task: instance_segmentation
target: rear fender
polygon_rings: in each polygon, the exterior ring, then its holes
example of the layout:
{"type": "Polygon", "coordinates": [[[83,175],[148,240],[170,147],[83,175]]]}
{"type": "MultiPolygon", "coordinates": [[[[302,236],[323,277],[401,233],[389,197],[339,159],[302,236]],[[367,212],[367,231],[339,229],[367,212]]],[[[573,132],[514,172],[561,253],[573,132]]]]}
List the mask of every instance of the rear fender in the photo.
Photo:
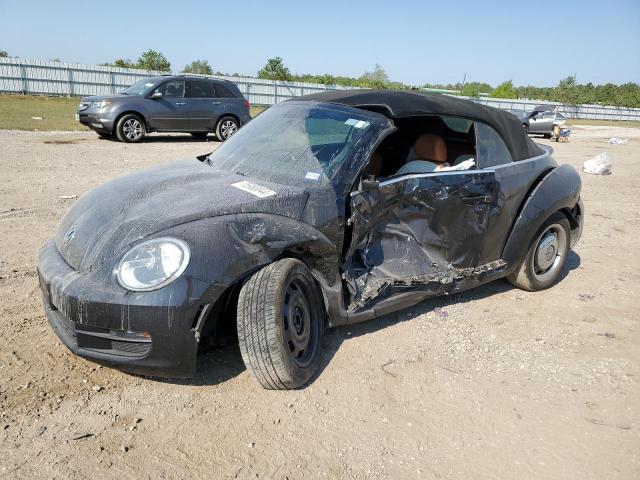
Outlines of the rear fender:
{"type": "Polygon", "coordinates": [[[503,251],[502,258],[510,266],[509,271],[517,267],[525,257],[533,238],[542,225],[550,216],[559,211],[573,211],[579,201],[581,189],[581,180],[578,173],[572,166],[564,164],[554,169],[543,178],[524,201],[524,204],[507,240],[503,251]]]}

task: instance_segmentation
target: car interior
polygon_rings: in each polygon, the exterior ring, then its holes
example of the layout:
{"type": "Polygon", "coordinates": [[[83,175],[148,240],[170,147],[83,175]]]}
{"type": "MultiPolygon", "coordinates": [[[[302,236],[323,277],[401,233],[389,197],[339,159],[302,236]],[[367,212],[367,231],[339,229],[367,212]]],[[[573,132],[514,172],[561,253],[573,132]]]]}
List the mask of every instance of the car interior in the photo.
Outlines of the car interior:
{"type": "MultiPolygon", "coordinates": [[[[424,116],[395,119],[397,130],[384,139],[372,155],[364,172],[369,178],[381,179],[401,175],[416,173],[429,173],[436,172],[445,168],[455,167],[468,160],[476,158],[476,142],[474,122],[463,118],[439,116],[424,116]]],[[[470,164],[468,168],[474,168],[470,164]]]]}

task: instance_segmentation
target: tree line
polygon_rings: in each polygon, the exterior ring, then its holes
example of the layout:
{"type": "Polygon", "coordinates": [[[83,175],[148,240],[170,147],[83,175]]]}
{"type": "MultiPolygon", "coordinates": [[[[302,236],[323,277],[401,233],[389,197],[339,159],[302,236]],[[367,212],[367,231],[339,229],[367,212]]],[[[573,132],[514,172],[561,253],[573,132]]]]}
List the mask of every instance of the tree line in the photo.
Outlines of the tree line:
{"type": "MultiPolygon", "coordinates": [[[[257,77],[262,79],[316,83],[352,87],[417,90],[428,88],[451,90],[456,94],[473,97],[487,95],[494,98],[517,99],[533,99],[559,102],[569,104],[596,104],[640,108],[640,83],[627,83],[619,85],[611,83],[596,85],[592,83],[578,84],[575,76],[565,77],[554,87],[515,86],[511,80],[505,81],[495,87],[483,82],[472,82],[441,84],[426,84],[419,86],[413,86],[390,80],[384,68],[377,64],[371,71],[365,71],[360,77],[337,76],[330,74],[293,74],[280,56],[269,59],[257,73],[257,77]]],[[[121,58],[102,65],[167,72],[171,72],[171,64],[161,52],[150,49],[141,54],[136,62],[121,58]]],[[[240,76],[237,72],[231,74],[214,70],[207,60],[194,60],[182,69],[183,73],[211,75],[240,76]]],[[[0,51],[0,57],[9,57],[7,51],[0,51]]]]}

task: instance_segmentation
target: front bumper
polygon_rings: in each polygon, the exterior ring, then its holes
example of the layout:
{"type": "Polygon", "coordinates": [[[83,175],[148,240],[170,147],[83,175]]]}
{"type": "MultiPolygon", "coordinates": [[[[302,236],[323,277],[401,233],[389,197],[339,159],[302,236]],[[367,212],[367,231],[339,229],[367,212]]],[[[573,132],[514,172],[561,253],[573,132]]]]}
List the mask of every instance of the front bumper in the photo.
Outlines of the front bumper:
{"type": "Polygon", "coordinates": [[[42,248],[39,259],[38,274],[47,318],[57,336],[76,355],[131,373],[163,377],[191,377],[195,372],[199,338],[210,303],[203,303],[203,297],[211,298],[212,291],[207,289],[198,281],[183,276],[168,286],[152,292],[130,292],[118,286],[109,285],[99,274],[84,275],[71,268],[60,255],[53,241],[49,241],[42,248]]]}
{"type": "Polygon", "coordinates": [[[77,121],[95,131],[107,133],[112,133],[114,129],[114,121],[109,113],[105,112],[94,111],[91,108],[83,110],[79,110],[76,114],[77,121]]]}

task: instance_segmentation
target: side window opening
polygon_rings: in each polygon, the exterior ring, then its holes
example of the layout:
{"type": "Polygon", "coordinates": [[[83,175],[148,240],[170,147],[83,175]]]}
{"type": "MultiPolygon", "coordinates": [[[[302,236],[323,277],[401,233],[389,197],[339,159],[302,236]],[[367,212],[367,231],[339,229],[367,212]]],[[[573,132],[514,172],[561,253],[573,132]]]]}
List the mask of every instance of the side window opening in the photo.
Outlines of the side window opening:
{"type": "Polygon", "coordinates": [[[215,89],[217,97],[228,98],[233,98],[236,96],[227,87],[219,83],[215,83],[215,89]]]}
{"type": "Polygon", "coordinates": [[[214,98],[215,95],[212,87],[211,83],[205,80],[189,80],[187,83],[187,92],[189,98],[214,98]]]}
{"type": "Polygon", "coordinates": [[[164,83],[157,88],[154,92],[158,92],[162,93],[163,97],[170,98],[180,98],[184,97],[185,82],[181,80],[175,81],[169,81],[164,83]]]}
{"type": "Polygon", "coordinates": [[[457,117],[432,115],[395,119],[397,130],[384,139],[370,157],[364,172],[365,177],[384,178],[410,174],[446,172],[448,170],[465,170],[475,168],[476,148],[475,126],[473,120],[457,117]]]}
{"type": "Polygon", "coordinates": [[[475,122],[477,154],[477,164],[480,169],[511,163],[513,161],[510,153],[504,142],[497,132],[490,126],[480,122],[475,122]]]}

